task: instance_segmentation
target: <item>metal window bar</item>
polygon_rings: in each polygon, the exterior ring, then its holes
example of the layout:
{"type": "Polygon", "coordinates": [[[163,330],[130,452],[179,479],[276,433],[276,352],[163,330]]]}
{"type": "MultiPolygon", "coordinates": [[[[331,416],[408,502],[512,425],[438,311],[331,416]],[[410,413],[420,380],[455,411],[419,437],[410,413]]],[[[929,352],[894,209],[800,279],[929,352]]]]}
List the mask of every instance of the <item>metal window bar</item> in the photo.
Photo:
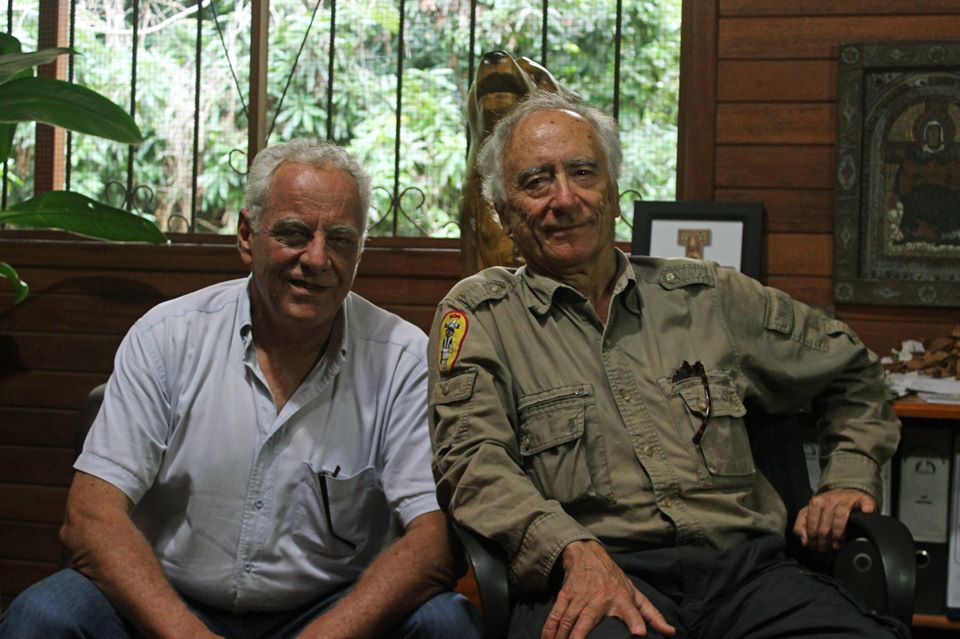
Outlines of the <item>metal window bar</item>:
{"type": "MultiPolygon", "coordinates": [[[[66,155],[65,162],[64,189],[69,191],[70,189],[72,174],[72,154],[73,132],[69,130],[66,132],[65,151],[66,155]]],[[[74,51],[76,40],[76,0],[70,0],[69,24],[68,37],[69,47],[74,51]]],[[[74,80],[75,66],[74,55],[70,54],[68,62],[68,74],[67,81],[72,83],[74,80]]]]}
{"type": "Polygon", "coordinates": [[[200,99],[202,72],[202,39],[203,17],[203,0],[197,0],[196,23],[194,98],[191,185],[191,198],[189,228],[191,233],[195,233],[196,229],[198,213],[198,188],[200,157],[199,135],[200,127],[200,99]]]}
{"type": "MultiPolygon", "coordinates": [[[[414,222],[403,208],[401,201],[404,195],[412,190],[419,193],[421,206],[425,198],[423,192],[416,186],[401,188],[400,162],[402,122],[404,60],[405,56],[406,0],[399,0],[399,24],[397,44],[395,107],[395,131],[392,185],[389,210],[373,224],[388,223],[394,237],[398,234],[400,216],[406,216],[409,221],[414,222]]],[[[204,16],[204,0],[197,0],[194,84],[191,196],[189,231],[196,232],[199,212],[198,184],[201,161],[200,120],[200,95],[202,75],[202,32],[204,16]]],[[[335,119],[334,95],[336,80],[334,73],[336,50],[337,0],[329,0],[329,22],[330,28],[327,66],[326,115],[325,129],[327,138],[334,139],[335,119]]],[[[131,0],[132,26],[130,89],[130,114],[136,116],[140,5],[140,0],[131,0]]],[[[622,0],[616,0],[614,48],[613,114],[615,119],[619,118],[620,100],[621,45],[623,12],[622,0]]],[[[137,190],[151,191],[144,186],[135,186],[135,147],[129,146],[127,157],[127,173],[123,206],[130,211],[135,207],[137,190]]],[[[475,58],[483,52],[476,51],[477,1],[471,0],[469,23],[468,89],[475,71],[475,58]]],[[[541,14],[540,63],[547,67],[549,45],[549,0],[541,0],[541,14]]],[[[72,149],[72,135],[68,132],[66,148],[66,188],[70,189],[72,149]]],[[[70,47],[75,43],[76,0],[70,0],[70,47]]],[[[2,207],[6,207],[8,194],[7,163],[3,162],[2,207]]],[[[12,30],[13,0],[7,0],[8,30],[12,30]]],[[[72,56],[68,66],[69,81],[74,80],[74,64],[72,56]]],[[[216,9],[211,2],[215,23],[219,31],[216,9]]],[[[244,96],[240,86],[236,84],[245,111],[244,96]]],[[[469,131],[465,134],[469,145],[469,131]]]]}
{"type": "MultiPolygon", "coordinates": [[[[7,209],[8,187],[8,159],[4,158],[3,162],[2,181],[2,189],[0,189],[0,209],[7,209]]],[[[7,33],[12,33],[13,29],[13,0],[8,0],[7,5],[7,24],[6,29],[7,33]]]]}

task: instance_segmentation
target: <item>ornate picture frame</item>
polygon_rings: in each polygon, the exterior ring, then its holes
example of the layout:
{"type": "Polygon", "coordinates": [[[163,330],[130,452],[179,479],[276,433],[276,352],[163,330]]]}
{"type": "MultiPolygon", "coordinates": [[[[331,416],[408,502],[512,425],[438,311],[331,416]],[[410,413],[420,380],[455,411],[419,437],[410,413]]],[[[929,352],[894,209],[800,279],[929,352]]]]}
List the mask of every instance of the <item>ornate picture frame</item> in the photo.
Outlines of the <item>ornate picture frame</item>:
{"type": "Polygon", "coordinates": [[[838,72],[837,119],[837,150],[834,235],[834,300],[839,303],[929,306],[960,306],[960,138],[960,41],[934,42],[849,43],[841,45],[838,72]]]}
{"type": "Polygon", "coordinates": [[[762,263],[762,204],[745,202],[685,201],[636,201],[634,205],[633,236],[631,250],[634,254],[658,257],[688,257],[715,261],[722,265],[731,267],[756,279],[760,279],[762,263]]]}

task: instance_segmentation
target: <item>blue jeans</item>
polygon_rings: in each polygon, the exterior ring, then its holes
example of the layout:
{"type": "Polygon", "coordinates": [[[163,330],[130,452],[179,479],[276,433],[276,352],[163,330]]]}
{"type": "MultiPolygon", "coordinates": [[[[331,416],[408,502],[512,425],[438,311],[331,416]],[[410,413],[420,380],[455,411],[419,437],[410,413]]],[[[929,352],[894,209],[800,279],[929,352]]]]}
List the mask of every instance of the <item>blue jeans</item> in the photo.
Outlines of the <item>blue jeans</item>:
{"type": "MultiPolygon", "coordinates": [[[[109,600],[85,576],[69,568],[59,572],[27,589],[15,599],[0,622],[0,639],[80,639],[133,639],[139,637],[137,631],[121,617],[109,600]]],[[[228,638],[245,639],[268,639],[294,637],[309,623],[335,604],[346,593],[340,592],[291,611],[232,614],[186,599],[185,603],[214,632],[228,638]]],[[[444,639],[455,635],[460,639],[482,639],[482,624],[478,611],[463,597],[457,593],[447,592],[434,597],[412,613],[390,637],[394,639],[444,639]]]]}

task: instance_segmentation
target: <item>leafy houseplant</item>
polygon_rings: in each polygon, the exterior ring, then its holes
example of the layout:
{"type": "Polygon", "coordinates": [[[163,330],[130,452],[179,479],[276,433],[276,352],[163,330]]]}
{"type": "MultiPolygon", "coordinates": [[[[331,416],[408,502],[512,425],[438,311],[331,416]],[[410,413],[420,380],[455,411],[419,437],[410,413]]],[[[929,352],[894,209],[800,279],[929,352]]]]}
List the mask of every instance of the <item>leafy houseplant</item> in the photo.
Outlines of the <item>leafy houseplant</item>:
{"type": "MultiPolygon", "coordinates": [[[[73,53],[69,48],[53,48],[24,53],[18,40],[9,34],[0,33],[0,163],[9,157],[17,123],[36,121],[128,144],[137,144],[143,141],[143,136],[131,116],[113,102],[93,91],[69,82],[34,76],[33,67],[51,62],[59,55],[73,53]]],[[[141,241],[162,244],[168,240],[154,223],[127,211],[113,207],[73,192],[53,190],[15,204],[0,212],[0,224],[37,228],[63,230],[85,236],[112,241],[141,241]]],[[[0,260],[0,276],[13,284],[16,304],[24,299],[29,289],[10,264],[0,260]]]]}

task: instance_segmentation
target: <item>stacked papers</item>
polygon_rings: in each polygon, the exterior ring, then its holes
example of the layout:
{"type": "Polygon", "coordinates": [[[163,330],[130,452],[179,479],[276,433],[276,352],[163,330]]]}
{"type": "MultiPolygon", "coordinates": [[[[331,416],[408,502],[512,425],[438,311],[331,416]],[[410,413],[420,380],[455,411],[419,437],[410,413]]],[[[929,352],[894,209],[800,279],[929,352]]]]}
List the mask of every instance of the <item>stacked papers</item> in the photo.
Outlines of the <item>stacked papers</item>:
{"type": "MultiPolygon", "coordinates": [[[[918,370],[903,372],[893,372],[889,369],[885,373],[885,380],[889,390],[896,398],[915,392],[919,398],[931,403],[960,404],[960,380],[956,377],[933,377],[918,370]]],[[[880,359],[886,368],[899,368],[893,362],[909,362],[923,357],[925,350],[922,342],[915,340],[907,340],[902,343],[901,349],[892,351],[891,355],[880,359]]],[[[898,369],[903,371],[903,366],[898,369]]]]}
{"type": "Polygon", "coordinates": [[[914,392],[923,400],[933,403],[960,404],[960,379],[954,378],[934,378],[915,372],[907,373],[888,373],[885,378],[889,389],[898,397],[914,392]]]}

